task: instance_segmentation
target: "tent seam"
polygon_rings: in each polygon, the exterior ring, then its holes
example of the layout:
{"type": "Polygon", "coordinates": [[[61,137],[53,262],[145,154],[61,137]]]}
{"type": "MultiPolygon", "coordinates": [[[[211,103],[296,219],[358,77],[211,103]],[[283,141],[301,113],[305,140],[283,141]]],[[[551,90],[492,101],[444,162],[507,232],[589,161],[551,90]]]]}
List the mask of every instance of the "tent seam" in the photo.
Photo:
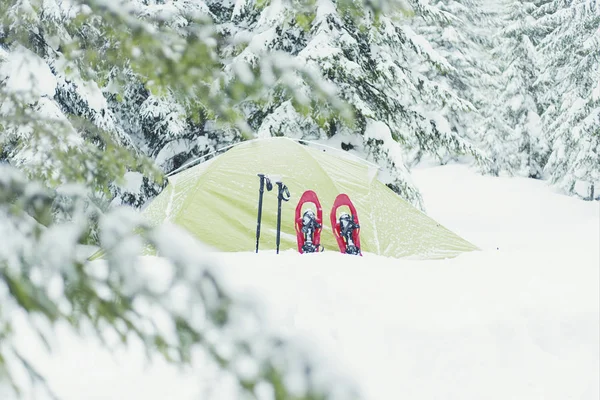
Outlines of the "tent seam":
{"type": "Polygon", "coordinates": [[[307,153],[315,163],[318,167],[332,184],[339,193],[341,189],[337,186],[336,182],[332,179],[324,168],[320,165],[319,160],[316,159],[311,153],[306,146],[302,145],[301,145],[305,153],[307,153]]]}

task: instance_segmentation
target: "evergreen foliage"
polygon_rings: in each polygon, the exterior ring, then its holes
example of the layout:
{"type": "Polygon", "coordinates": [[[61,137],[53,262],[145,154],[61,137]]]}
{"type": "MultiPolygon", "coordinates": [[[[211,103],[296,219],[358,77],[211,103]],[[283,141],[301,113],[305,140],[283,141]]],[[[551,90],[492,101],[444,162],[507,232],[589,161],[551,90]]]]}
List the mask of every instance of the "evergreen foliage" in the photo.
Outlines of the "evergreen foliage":
{"type": "MultiPolygon", "coordinates": [[[[27,371],[34,385],[43,381],[34,364],[15,348],[14,316],[26,314],[29,328],[48,344],[56,324],[68,324],[82,333],[91,330],[101,338],[113,331],[124,343],[137,336],[152,354],[157,352],[175,363],[188,362],[198,348],[238,383],[238,390],[253,398],[258,391],[270,393],[277,399],[355,398],[352,390],[316,377],[320,369],[295,347],[264,331],[250,308],[225,292],[206,262],[200,246],[183,233],[167,228],[149,229],[134,211],[107,205],[119,191],[146,176],[160,185],[162,173],[146,155],[158,158],[172,142],[189,139],[186,127],[206,127],[220,141],[235,127],[234,139],[247,130],[236,106],[244,97],[268,88],[268,83],[224,78],[217,47],[229,45],[208,16],[208,8],[184,1],[185,11],[170,3],[89,1],[85,4],[54,1],[19,0],[0,4],[0,155],[3,164],[0,168],[0,305],[0,381],[14,383],[16,391],[29,389],[16,383],[15,372],[27,371]],[[168,278],[160,280],[139,268],[136,257],[146,245],[155,247],[166,258],[168,278]],[[85,244],[97,246],[109,256],[105,263],[90,263],[83,252],[85,244]],[[292,376],[297,385],[290,389],[288,383],[292,376]],[[132,102],[123,107],[124,99],[132,102]]],[[[314,89],[314,97],[325,103],[332,96],[314,89]]],[[[292,66],[275,70],[266,64],[277,79],[292,66]]],[[[141,205],[143,195],[125,200],[141,205]]],[[[339,107],[332,100],[330,110],[339,107]]],[[[165,163],[174,162],[163,154],[165,163]]]]}
{"type": "Polygon", "coordinates": [[[546,107],[542,115],[542,119],[551,148],[551,152],[545,171],[552,181],[568,193],[576,193],[585,198],[594,199],[597,194],[597,186],[600,181],[600,101],[599,97],[600,73],[600,6],[597,2],[583,1],[569,2],[551,1],[540,6],[536,13],[538,30],[545,33],[539,45],[540,51],[546,59],[544,71],[538,80],[538,84],[545,89],[542,98],[546,107]]]}
{"type": "MultiPolygon", "coordinates": [[[[278,85],[274,90],[257,98],[248,97],[243,107],[246,117],[259,137],[280,135],[306,139],[331,139],[342,146],[363,153],[382,167],[381,179],[402,196],[420,206],[420,197],[416,188],[409,183],[406,162],[419,159],[425,152],[441,159],[450,154],[476,154],[475,149],[448,126],[448,122],[441,114],[441,109],[466,110],[471,106],[450,90],[431,81],[422,73],[411,68],[415,58],[428,69],[448,67],[447,61],[433,50],[427,41],[410,28],[408,19],[401,13],[378,16],[360,9],[364,17],[357,21],[341,9],[342,2],[320,0],[309,15],[293,15],[280,9],[279,2],[273,2],[261,10],[257,10],[258,2],[246,1],[243,8],[236,4],[226,14],[237,28],[229,31],[231,35],[249,37],[249,44],[239,52],[228,48],[224,58],[232,55],[230,69],[253,68],[269,53],[279,52],[293,57],[294,63],[322,73],[329,88],[346,101],[355,117],[352,124],[345,118],[332,117],[330,108],[318,104],[309,109],[291,99],[290,95],[278,85]]],[[[284,78],[295,81],[308,98],[310,93],[302,76],[284,78]]]]}
{"type": "Polygon", "coordinates": [[[422,207],[419,191],[410,181],[409,167],[428,155],[442,164],[465,154],[481,162],[486,172],[549,179],[565,191],[592,200],[600,194],[600,11],[598,2],[582,0],[499,1],[493,4],[479,0],[402,1],[346,0],[206,0],[202,1],[134,0],[107,1],[13,0],[0,2],[0,238],[0,380],[22,368],[37,381],[42,378],[14,346],[13,313],[26,313],[31,329],[44,338],[52,337],[54,324],[66,323],[83,332],[91,327],[100,337],[112,330],[126,343],[134,336],[175,363],[189,361],[194,348],[200,348],[233,377],[250,398],[266,386],[277,399],[294,398],[311,399],[332,397],[355,398],[354,392],[317,382],[313,364],[293,347],[260,330],[258,321],[251,316],[251,330],[238,329],[252,312],[226,292],[189,237],[165,228],[149,229],[134,211],[116,205],[142,206],[166,185],[163,176],[197,157],[210,158],[218,149],[252,137],[282,136],[323,141],[368,158],[382,167],[379,178],[404,198],[422,207]],[[136,268],[136,256],[146,245],[159,248],[171,273],[164,286],[156,287],[154,279],[136,268]],[[105,264],[90,264],[79,249],[89,244],[100,248],[110,255],[105,264]],[[299,394],[286,386],[287,375],[299,372],[305,384],[299,394]],[[237,366],[248,358],[256,364],[255,373],[246,376],[237,366]],[[186,293],[185,305],[196,304],[199,308],[174,306],[173,292],[186,293]],[[159,326],[154,318],[159,314],[168,323],[159,326]]]}
{"type": "Polygon", "coordinates": [[[500,63],[494,58],[492,51],[496,44],[494,33],[497,29],[498,13],[488,2],[473,0],[446,0],[435,3],[439,10],[431,10],[415,20],[415,30],[429,41],[433,47],[448,62],[441,68],[433,69],[424,67],[422,63],[416,63],[413,68],[419,69],[431,79],[443,87],[453,90],[460,98],[468,102],[469,107],[462,109],[444,108],[444,115],[453,130],[461,137],[476,143],[478,137],[485,136],[479,130],[485,119],[491,115],[490,110],[493,106],[494,94],[499,91],[498,80],[500,63]]]}
{"type": "Polygon", "coordinates": [[[494,105],[496,112],[492,123],[486,127],[490,130],[483,133],[492,159],[490,171],[497,174],[502,170],[526,177],[541,178],[543,169],[547,159],[548,147],[542,132],[539,113],[541,108],[538,104],[535,84],[542,68],[539,56],[532,38],[535,34],[533,18],[530,13],[535,9],[534,4],[519,2],[509,3],[505,26],[501,31],[503,40],[495,51],[497,55],[510,55],[502,69],[499,81],[502,90],[494,105]]]}

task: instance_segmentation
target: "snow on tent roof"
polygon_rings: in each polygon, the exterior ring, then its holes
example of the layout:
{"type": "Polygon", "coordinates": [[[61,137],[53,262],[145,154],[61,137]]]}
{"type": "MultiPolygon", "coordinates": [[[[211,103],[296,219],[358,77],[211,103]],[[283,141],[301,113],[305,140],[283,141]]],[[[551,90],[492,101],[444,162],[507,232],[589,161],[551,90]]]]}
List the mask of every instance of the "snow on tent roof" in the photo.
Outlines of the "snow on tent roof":
{"type": "MultiPolygon", "coordinates": [[[[363,252],[395,257],[442,258],[455,256],[463,252],[477,250],[475,246],[448,230],[401,198],[375,178],[373,167],[368,164],[303,145],[286,138],[271,138],[245,142],[212,159],[170,177],[168,186],[142,212],[152,224],[170,222],[181,226],[203,242],[221,251],[255,251],[258,203],[259,173],[280,177],[291,193],[291,201],[282,203],[282,226],[280,250],[296,249],[294,214],[297,201],[305,190],[312,189],[317,193],[323,208],[323,229],[321,241],[327,251],[339,251],[329,224],[329,214],[335,198],[339,193],[346,193],[356,206],[361,226],[361,243],[363,252]]],[[[264,191],[260,244],[260,250],[275,250],[277,203],[277,185],[272,192],[264,191]]]]}

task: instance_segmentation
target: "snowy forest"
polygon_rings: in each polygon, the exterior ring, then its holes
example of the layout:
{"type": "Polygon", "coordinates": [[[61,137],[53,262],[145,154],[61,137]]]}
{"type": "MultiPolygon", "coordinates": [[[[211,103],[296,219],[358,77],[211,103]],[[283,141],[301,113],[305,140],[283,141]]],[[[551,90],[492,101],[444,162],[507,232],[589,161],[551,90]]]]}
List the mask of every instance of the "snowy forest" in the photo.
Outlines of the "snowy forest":
{"type": "Polygon", "coordinates": [[[5,0],[0,3],[0,383],[16,393],[32,384],[45,391],[44,378],[15,345],[14,313],[25,312],[28,326],[51,348],[54,325],[65,322],[76,331],[119,342],[140,338],[149,353],[158,354],[173,363],[187,363],[199,347],[218,367],[228,372],[250,398],[265,390],[278,399],[356,398],[331,381],[317,378],[312,360],[283,339],[263,333],[245,304],[230,296],[200,250],[193,250],[189,236],[173,228],[148,226],[137,212],[165,188],[166,176],[198,158],[209,159],[227,146],[247,140],[275,136],[317,141],[358,155],[380,166],[379,180],[416,207],[426,211],[419,189],[411,177],[411,169],[424,160],[442,165],[459,160],[475,167],[482,175],[522,177],[545,181],[561,194],[588,201],[600,200],[600,3],[596,0],[481,1],[473,0],[5,0]],[[170,276],[160,285],[134,266],[136,257],[146,245],[155,246],[170,262],[170,276]],[[85,246],[103,249],[109,254],[105,270],[89,268],[85,246]]]}

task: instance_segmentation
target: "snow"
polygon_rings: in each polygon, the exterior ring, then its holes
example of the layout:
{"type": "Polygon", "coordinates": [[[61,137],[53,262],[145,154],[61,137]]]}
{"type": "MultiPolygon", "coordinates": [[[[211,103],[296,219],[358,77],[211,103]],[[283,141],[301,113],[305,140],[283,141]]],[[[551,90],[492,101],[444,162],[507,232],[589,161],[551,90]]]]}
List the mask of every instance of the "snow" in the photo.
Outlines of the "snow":
{"type": "Polygon", "coordinates": [[[135,171],[129,171],[125,173],[124,178],[125,182],[122,188],[127,191],[134,194],[139,194],[143,184],[143,174],[135,171]]]}
{"type": "Polygon", "coordinates": [[[337,10],[331,0],[318,0],[316,6],[316,13],[315,17],[314,24],[322,23],[328,16],[337,14],[337,10]]]}
{"type": "Polygon", "coordinates": [[[545,252],[556,253],[572,253],[573,261],[589,255],[588,261],[598,261],[599,242],[600,208],[598,202],[586,202],[553,192],[544,181],[521,178],[495,178],[471,175],[465,166],[451,165],[432,169],[414,170],[413,175],[422,192],[426,209],[431,217],[471,241],[484,250],[494,250],[498,248],[503,252],[518,253],[522,252],[540,254],[545,252]],[[469,192],[470,199],[447,196],[454,191],[464,193],[469,192]],[[581,250],[581,254],[577,254],[577,250],[581,250]]]}
{"type": "MultiPolygon", "coordinates": [[[[162,165],[172,158],[179,154],[186,152],[191,147],[190,140],[186,139],[176,139],[165,144],[156,156],[155,161],[156,165],[162,165]]],[[[198,147],[200,147],[205,143],[201,143],[206,141],[206,145],[209,144],[204,137],[201,137],[202,141],[198,140],[198,147]]],[[[206,148],[207,146],[203,146],[206,148]]]]}
{"type": "Polygon", "coordinates": [[[247,0],[235,0],[234,6],[232,14],[232,18],[236,18],[242,15],[244,9],[247,5],[247,0]]]}
{"type": "Polygon", "coordinates": [[[43,18],[45,19],[49,19],[57,21],[59,21],[61,17],[61,12],[60,5],[55,2],[56,1],[48,0],[44,0],[43,3],[43,18]]]}
{"type": "Polygon", "coordinates": [[[53,97],[56,89],[56,79],[47,64],[39,57],[34,53],[22,46],[17,46],[6,58],[0,65],[0,81],[9,93],[14,93],[21,96],[25,96],[24,100],[32,102],[37,101],[39,97],[44,96],[53,97]]]}
{"type": "Polygon", "coordinates": [[[592,101],[600,101],[600,80],[599,80],[597,85],[592,92],[592,101]]]}
{"type": "Polygon", "coordinates": [[[407,37],[413,44],[417,52],[426,56],[428,59],[444,68],[444,70],[451,71],[455,69],[448,63],[448,61],[432,48],[431,44],[422,36],[417,34],[408,26],[402,26],[403,31],[407,37]]]}
{"type": "Polygon", "coordinates": [[[535,138],[541,138],[543,133],[542,128],[542,124],[541,119],[538,114],[534,111],[528,110],[527,114],[527,118],[524,127],[531,136],[535,138]]]}
{"type": "Polygon", "coordinates": [[[107,103],[105,98],[101,91],[96,82],[92,81],[81,81],[77,86],[76,90],[79,95],[87,101],[89,108],[99,113],[107,108],[107,103]]]}
{"type": "Polygon", "coordinates": [[[257,27],[269,27],[278,25],[283,16],[288,15],[290,11],[289,9],[286,9],[286,3],[282,0],[272,0],[264,9],[259,18],[257,23],[257,27]]]}
{"type": "Polygon", "coordinates": [[[252,84],[254,80],[254,75],[248,64],[240,62],[232,64],[236,75],[240,80],[243,84],[248,85],[252,84]]]}
{"type": "Polygon", "coordinates": [[[458,43],[459,41],[459,36],[454,27],[450,26],[443,28],[442,39],[447,41],[451,43],[458,43]]]}
{"type": "Polygon", "coordinates": [[[291,133],[285,136],[288,137],[302,138],[303,133],[301,128],[297,128],[300,123],[307,119],[297,112],[290,99],[280,104],[273,112],[266,116],[258,129],[255,136],[260,139],[264,139],[272,137],[274,132],[280,132],[282,131],[291,133]]]}
{"type": "MultiPolygon", "coordinates": [[[[408,172],[404,167],[404,163],[401,146],[393,138],[389,127],[383,122],[370,119],[367,119],[364,135],[365,140],[374,139],[381,142],[381,149],[386,153],[389,160],[394,163],[395,166],[403,172],[404,181],[411,185],[414,184],[413,183],[408,172]]],[[[393,180],[393,173],[388,169],[382,169],[379,173],[379,178],[382,182],[387,183],[393,180]]]]}
{"type": "MultiPolygon", "coordinates": [[[[341,255],[330,249],[321,254],[300,255],[292,251],[277,255],[272,251],[212,254],[229,289],[246,299],[249,295],[258,304],[266,326],[293,342],[309,344],[316,358],[356,384],[363,399],[566,399],[599,399],[599,325],[600,205],[555,193],[543,182],[520,178],[481,177],[462,164],[439,167],[421,167],[412,171],[429,215],[483,249],[451,259],[434,261],[400,260],[366,254],[362,257],[341,255]]],[[[136,341],[110,355],[97,340],[76,338],[67,328],[57,326],[58,351],[51,356],[22,335],[21,351],[34,356],[55,392],[64,400],[121,398],[236,399],[229,377],[220,374],[199,355],[192,366],[177,369],[158,359],[147,365],[141,345],[136,341]]],[[[251,374],[253,365],[241,363],[240,368],[251,374]]],[[[150,266],[161,266],[155,259],[143,259],[150,266]]]]}

